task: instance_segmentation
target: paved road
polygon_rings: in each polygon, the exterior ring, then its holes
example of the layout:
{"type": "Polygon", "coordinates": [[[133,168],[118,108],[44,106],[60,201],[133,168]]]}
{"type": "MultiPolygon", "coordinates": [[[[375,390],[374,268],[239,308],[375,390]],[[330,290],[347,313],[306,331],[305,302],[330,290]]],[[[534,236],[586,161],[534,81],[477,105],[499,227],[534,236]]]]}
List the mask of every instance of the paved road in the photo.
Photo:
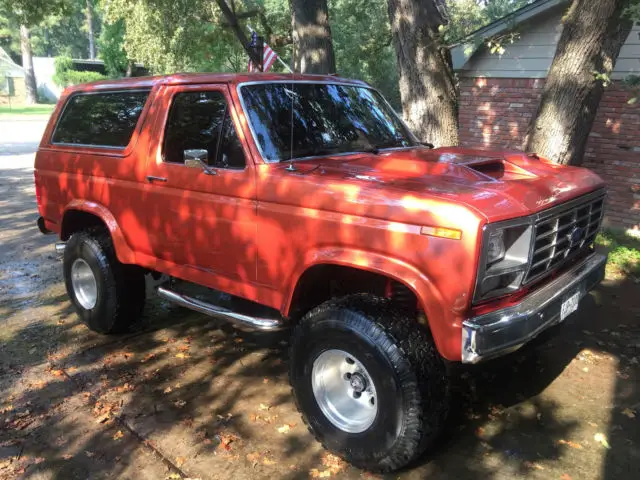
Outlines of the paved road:
{"type": "Polygon", "coordinates": [[[6,118],[0,115],[0,156],[32,153],[36,151],[43,133],[48,121],[46,117],[27,118],[15,117],[6,118]]]}
{"type": "MultiPolygon", "coordinates": [[[[241,335],[211,319],[165,304],[150,294],[143,321],[134,334],[108,337],[94,334],[79,322],[68,301],[62,279],[60,262],[53,252],[54,237],[40,235],[34,224],[37,217],[32,176],[33,153],[45,124],[41,121],[5,121],[0,118],[0,479],[27,478],[31,480],[105,478],[145,480],[170,478],[233,479],[280,478],[292,480],[325,477],[353,480],[372,477],[327,455],[303,426],[291,400],[286,374],[286,346],[277,337],[241,335]]],[[[507,479],[517,478],[611,480],[636,478],[640,467],[640,314],[636,284],[608,281],[581,306],[581,312],[567,320],[549,343],[498,361],[459,371],[454,377],[452,420],[437,447],[412,468],[387,478],[444,480],[507,479]],[[610,450],[593,439],[597,433],[607,438],[610,450]]]]}

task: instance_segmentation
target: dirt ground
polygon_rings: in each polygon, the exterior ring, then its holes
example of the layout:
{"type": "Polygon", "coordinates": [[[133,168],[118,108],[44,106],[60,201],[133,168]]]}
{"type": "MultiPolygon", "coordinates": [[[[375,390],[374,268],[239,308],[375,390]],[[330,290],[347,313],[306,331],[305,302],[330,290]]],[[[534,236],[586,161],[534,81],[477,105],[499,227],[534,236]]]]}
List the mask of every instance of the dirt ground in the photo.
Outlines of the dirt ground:
{"type": "MultiPolygon", "coordinates": [[[[169,305],[153,297],[151,287],[144,318],[133,334],[106,337],[91,332],[79,322],[68,301],[62,280],[60,260],[53,251],[54,237],[41,235],[34,224],[37,217],[32,180],[32,153],[44,124],[40,121],[7,123],[0,118],[0,479],[175,479],[332,478],[341,479],[378,478],[349,466],[324,451],[304,428],[291,400],[286,375],[286,335],[245,335],[209,318],[169,305]]],[[[519,477],[542,479],[636,479],[640,470],[640,387],[640,286],[628,280],[610,278],[582,302],[579,312],[530,347],[505,358],[474,367],[453,367],[454,405],[446,432],[437,447],[412,467],[387,478],[414,479],[505,479],[519,477]]]]}

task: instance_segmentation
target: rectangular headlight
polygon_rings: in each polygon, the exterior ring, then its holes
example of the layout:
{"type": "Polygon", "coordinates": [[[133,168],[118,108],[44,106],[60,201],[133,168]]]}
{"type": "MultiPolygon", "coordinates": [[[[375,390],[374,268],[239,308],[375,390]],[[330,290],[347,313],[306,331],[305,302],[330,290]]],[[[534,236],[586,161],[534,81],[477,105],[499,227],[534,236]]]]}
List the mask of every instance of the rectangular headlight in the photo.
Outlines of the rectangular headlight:
{"type": "Polygon", "coordinates": [[[474,303],[493,298],[513,292],[520,288],[524,275],[529,264],[533,226],[533,218],[520,218],[486,225],[483,234],[482,246],[474,297],[474,303]]]}

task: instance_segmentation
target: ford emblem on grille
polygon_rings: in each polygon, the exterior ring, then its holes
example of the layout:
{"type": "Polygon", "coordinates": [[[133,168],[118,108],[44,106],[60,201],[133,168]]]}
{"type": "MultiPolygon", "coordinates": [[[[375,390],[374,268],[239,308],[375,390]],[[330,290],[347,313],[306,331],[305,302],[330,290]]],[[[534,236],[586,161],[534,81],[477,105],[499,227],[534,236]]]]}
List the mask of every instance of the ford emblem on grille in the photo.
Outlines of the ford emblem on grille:
{"type": "Polygon", "coordinates": [[[584,234],[584,229],[576,226],[568,235],[570,244],[572,246],[580,242],[584,234]]]}

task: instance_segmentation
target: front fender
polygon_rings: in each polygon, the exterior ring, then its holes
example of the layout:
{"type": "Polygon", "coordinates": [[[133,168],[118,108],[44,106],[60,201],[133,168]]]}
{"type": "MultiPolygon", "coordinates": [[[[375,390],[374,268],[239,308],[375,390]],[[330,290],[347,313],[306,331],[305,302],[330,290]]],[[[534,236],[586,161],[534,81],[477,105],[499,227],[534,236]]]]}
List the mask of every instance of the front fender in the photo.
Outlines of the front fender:
{"type": "Polygon", "coordinates": [[[105,224],[111,235],[117,257],[120,262],[130,264],[135,263],[135,253],[126,240],[115,218],[108,208],[96,202],[76,199],[68,204],[63,211],[62,222],[61,236],[64,236],[65,228],[65,219],[68,218],[67,213],[73,211],[79,211],[89,213],[99,218],[105,224]]]}
{"type": "Polygon", "coordinates": [[[288,316],[296,286],[305,271],[312,267],[323,264],[330,264],[350,267],[383,275],[402,283],[412,290],[425,311],[431,332],[440,353],[443,357],[453,361],[459,361],[461,357],[461,343],[460,339],[462,320],[449,308],[445,304],[436,285],[427,277],[415,267],[407,263],[383,254],[340,247],[329,247],[307,252],[303,263],[299,266],[291,277],[289,292],[285,299],[282,311],[288,316]]]}

